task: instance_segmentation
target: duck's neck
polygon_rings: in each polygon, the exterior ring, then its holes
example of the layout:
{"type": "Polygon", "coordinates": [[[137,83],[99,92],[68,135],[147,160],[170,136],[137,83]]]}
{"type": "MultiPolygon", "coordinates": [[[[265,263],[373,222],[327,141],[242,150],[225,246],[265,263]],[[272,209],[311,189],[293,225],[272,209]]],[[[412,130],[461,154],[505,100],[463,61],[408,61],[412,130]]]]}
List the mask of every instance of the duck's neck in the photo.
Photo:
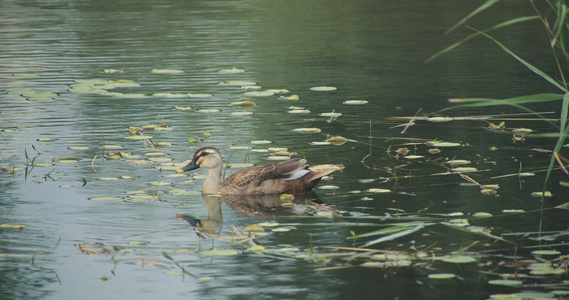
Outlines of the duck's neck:
{"type": "Polygon", "coordinates": [[[215,168],[211,168],[208,170],[208,174],[205,180],[203,185],[202,192],[204,194],[218,194],[219,192],[219,188],[221,185],[222,180],[221,175],[223,165],[219,165],[221,166],[215,168]]]}

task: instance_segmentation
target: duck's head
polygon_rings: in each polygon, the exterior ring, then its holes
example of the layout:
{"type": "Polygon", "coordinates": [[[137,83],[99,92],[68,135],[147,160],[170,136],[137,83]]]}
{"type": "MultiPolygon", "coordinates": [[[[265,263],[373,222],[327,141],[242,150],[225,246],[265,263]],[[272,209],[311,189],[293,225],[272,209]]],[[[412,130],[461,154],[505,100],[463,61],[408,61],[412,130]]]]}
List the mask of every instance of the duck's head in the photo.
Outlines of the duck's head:
{"type": "Polygon", "coordinates": [[[196,151],[192,160],[189,164],[180,169],[175,172],[179,173],[184,172],[192,170],[199,168],[207,168],[209,169],[216,168],[222,165],[223,161],[219,150],[214,147],[202,147],[196,151]]]}

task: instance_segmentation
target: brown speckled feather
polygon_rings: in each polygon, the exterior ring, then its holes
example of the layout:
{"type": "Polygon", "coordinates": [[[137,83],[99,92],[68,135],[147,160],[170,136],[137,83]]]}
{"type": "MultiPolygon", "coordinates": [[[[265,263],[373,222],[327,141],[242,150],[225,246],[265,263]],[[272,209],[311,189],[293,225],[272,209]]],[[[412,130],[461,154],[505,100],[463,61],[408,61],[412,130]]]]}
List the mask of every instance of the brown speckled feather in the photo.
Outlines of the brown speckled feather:
{"type": "Polygon", "coordinates": [[[310,170],[309,165],[301,162],[301,159],[293,159],[280,162],[261,165],[243,169],[235,172],[223,181],[221,179],[222,163],[222,159],[218,150],[212,147],[204,147],[197,150],[191,163],[177,172],[182,172],[195,169],[201,167],[209,168],[208,176],[204,182],[202,193],[207,194],[228,194],[239,195],[297,193],[311,189],[318,184],[321,178],[337,170],[333,168],[314,171],[310,170]]]}

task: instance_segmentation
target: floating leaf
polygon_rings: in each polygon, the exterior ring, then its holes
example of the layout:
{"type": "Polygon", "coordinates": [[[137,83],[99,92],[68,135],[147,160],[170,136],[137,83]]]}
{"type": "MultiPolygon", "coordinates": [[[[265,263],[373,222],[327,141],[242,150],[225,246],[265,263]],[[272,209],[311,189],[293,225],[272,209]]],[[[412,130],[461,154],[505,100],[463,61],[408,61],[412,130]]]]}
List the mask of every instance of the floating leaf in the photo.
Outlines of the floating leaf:
{"type": "Polygon", "coordinates": [[[110,181],[119,180],[119,178],[117,177],[100,177],[102,178],[98,178],[98,180],[105,181],[110,181]]]}
{"type": "Polygon", "coordinates": [[[347,139],[343,137],[339,136],[334,136],[336,137],[331,137],[325,140],[328,142],[329,142],[334,145],[342,145],[346,143],[347,141],[347,139]]]}
{"type": "Polygon", "coordinates": [[[149,156],[162,156],[167,155],[166,153],[162,152],[147,152],[149,153],[145,153],[144,155],[149,156]]]}
{"type": "Polygon", "coordinates": [[[256,82],[246,81],[223,81],[219,83],[219,85],[234,86],[252,86],[256,84],[256,82]]]}
{"type": "Polygon", "coordinates": [[[367,192],[376,193],[388,193],[392,191],[388,189],[376,188],[371,188],[367,190],[367,192]]]}
{"type": "Polygon", "coordinates": [[[556,250],[536,250],[531,252],[533,253],[531,254],[538,255],[558,255],[562,253],[556,250]]]}
{"type": "Polygon", "coordinates": [[[552,197],[552,193],[550,191],[546,191],[544,192],[532,192],[530,195],[534,197],[542,197],[543,194],[543,197],[552,197]]]}
{"type": "Polygon", "coordinates": [[[242,86],[241,89],[249,91],[252,90],[259,90],[263,88],[260,86],[254,85],[250,85],[248,86],[242,86]]]}
{"type": "Polygon", "coordinates": [[[273,141],[265,140],[258,140],[256,141],[252,141],[249,143],[254,144],[258,144],[256,145],[265,144],[271,144],[272,142],[273,141]]]}
{"type": "Polygon", "coordinates": [[[327,190],[334,190],[339,189],[339,187],[334,185],[325,185],[317,187],[320,189],[327,190]]]}
{"type": "Polygon", "coordinates": [[[239,150],[248,150],[252,149],[251,147],[247,146],[235,146],[233,145],[229,147],[230,149],[239,150]]]}
{"type": "Polygon", "coordinates": [[[494,285],[513,286],[517,286],[522,285],[523,282],[518,280],[491,280],[487,283],[494,285]]]}
{"type": "Polygon", "coordinates": [[[428,278],[433,279],[448,279],[455,278],[456,276],[455,274],[449,273],[439,273],[435,274],[430,274],[428,277],[428,278]]]}
{"type": "Polygon", "coordinates": [[[310,113],[310,110],[304,109],[292,109],[294,110],[289,110],[288,113],[295,114],[306,114],[310,113]]]}
{"type": "Polygon", "coordinates": [[[292,130],[293,132],[302,133],[320,133],[321,131],[321,129],[317,128],[297,128],[292,130]]]}
{"type": "Polygon", "coordinates": [[[150,72],[156,74],[180,74],[185,72],[183,70],[169,69],[154,69],[150,72]]]}
{"type": "Polygon", "coordinates": [[[264,230],[263,227],[259,226],[260,225],[252,224],[254,225],[249,225],[243,228],[244,231],[253,232],[262,232],[264,230]]]}
{"type": "Polygon", "coordinates": [[[446,162],[448,164],[454,165],[452,166],[463,165],[469,164],[472,162],[468,160],[451,160],[446,162]]]}
{"type": "Polygon", "coordinates": [[[478,171],[478,169],[473,167],[460,167],[451,169],[453,172],[461,173],[474,172],[478,171]]]}
{"type": "Polygon", "coordinates": [[[249,91],[244,93],[245,96],[254,97],[262,97],[273,96],[274,94],[273,92],[265,91],[249,91]]]}
{"type": "Polygon", "coordinates": [[[492,217],[493,215],[489,213],[485,212],[477,212],[473,214],[473,217],[480,218],[485,218],[492,217]]]}
{"type": "Polygon", "coordinates": [[[71,146],[73,147],[68,147],[68,149],[77,151],[81,151],[90,149],[90,147],[84,146],[71,146]]]}
{"type": "Polygon", "coordinates": [[[218,109],[200,109],[197,111],[204,113],[211,113],[220,112],[220,110],[218,109]]]}
{"type": "Polygon", "coordinates": [[[289,90],[285,89],[268,89],[265,91],[271,92],[275,94],[286,94],[290,92],[289,90]]]}
{"type": "Polygon", "coordinates": [[[295,101],[299,100],[299,96],[295,94],[288,96],[281,96],[277,99],[279,100],[288,101],[295,101]]]}
{"type": "Polygon", "coordinates": [[[237,106],[245,108],[251,108],[255,106],[256,104],[255,102],[251,101],[240,101],[238,102],[232,102],[231,105],[233,106],[237,106]]]}
{"type": "Polygon", "coordinates": [[[152,139],[153,137],[154,136],[142,135],[134,135],[130,136],[124,137],[124,139],[135,140],[139,140],[152,139]]]}
{"type": "Polygon", "coordinates": [[[457,147],[462,145],[460,143],[448,142],[433,141],[429,141],[428,143],[427,141],[427,145],[431,146],[442,147],[457,147]]]}
{"type": "Polygon", "coordinates": [[[336,118],[340,116],[342,116],[342,114],[341,113],[337,113],[335,111],[327,113],[322,113],[318,115],[322,117],[327,117],[336,118]]]}
{"type": "Polygon", "coordinates": [[[328,86],[317,86],[315,87],[311,87],[310,90],[313,91],[334,91],[338,89],[336,87],[328,86]]]}
{"type": "Polygon", "coordinates": [[[176,106],[178,107],[175,107],[176,110],[180,110],[184,111],[188,110],[192,110],[193,109],[189,106],[183,107],[176,106]]]}
{"type": "Polygon", "coordinates": [[[40,138],[38,139],[37,140],[37,141],[44,142],[52,142],[57,140],[54,138],[40,138]]]}
{"type": "Polygon", "coordinates": [[[313,141],[315,142],[311,142],[310,145],[319,146],[331,145],[333,143],[331,143],[327,141],[313,141]]]}
{"type": "Polygon", "coordinates": [[[456,255],[457,256],[444,257],[439,260],[450,263],[454,263],[458,264],[465,263],[469,263],[476,262],[476,260],[475,258],[470,256],[456,255]]]}
{"type": "Polygon", "coordinates": [[[291,230],[290,228],[284,227],[278,227],[280,228],[276,228],[271,231],[273,232],[287,232],[291,230]]]}
{"type": "Polygon", "coordinates": [[[234,67],[230,69],[223,69],[219,70],[219,73],[224,74],[233,74],[244,73],[245,71],[246,70],[235,68],[234,67]]]}
{"type": "Polygon", "coordinates": [[[522,209],[505,209],[500,212],[505,213],[523,213],[526,211],[522,209]]]}
{"type": "Polygon", "coordinates": [[[265,247],[261,245],[255,245],[247,249],[253,252],[261,253],[265,252],[265,247]]]}
{"type": "Polygon", "coordinates": [[[343,104],[348,105],[361,105],[369,103],[368,101],[364,100],[346,100],[348,101],[344,101],[343,104]]]}
{"type": "Polygon", "coordinates": [[[140,194],[134,194],[136,195],[132,195],[128,196],[129,199],[135,201],[147,200],[151,200],[158,199],[158,197],[154,195],[140,194]]]}
{"type": "Polygon", "coordinates": [[[104,68],[103,73],[110,74],[119,74],[124,72],[123,70],[117,69],[105,69],[104,68]]]}
{"type": "Polygon", "coordinates": [[[0,228],[5,228],[18,229],[23,230],[26,226],[27,225],[18,224],[14,224],[0,223],[0,228]]]}
{"type": "Polygon", "coordinates": [[[417,159],[424,158],[424,156],[420,155],[408,155],[404,157],[407,159],[417,159]]]}

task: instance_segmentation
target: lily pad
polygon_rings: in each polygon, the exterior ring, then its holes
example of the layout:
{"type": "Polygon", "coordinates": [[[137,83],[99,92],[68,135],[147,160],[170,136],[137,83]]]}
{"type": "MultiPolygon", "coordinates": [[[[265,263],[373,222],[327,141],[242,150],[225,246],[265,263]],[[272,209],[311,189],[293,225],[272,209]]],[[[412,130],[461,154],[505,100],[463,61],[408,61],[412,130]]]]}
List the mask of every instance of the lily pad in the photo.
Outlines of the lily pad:
{"type": "Polygon", "coordinates": [[[315,87],[311,87],[310,90],[313,91],[334,91],[338,89],[336,87],[328,86],[317,86],[315,87]]]}
{"type": "Polygon", "coordinates": [[[498,280],[492,280],[488,281],[488,283],[494,285],[513,286],[517,286],[522,285],[523,282],[518,280],[506,280],[500,279],[498,280]]]}
{"type": "Polygon", "coordinates": [[[249,91],[244,93],[245,96],[256,97],[262,97],[273,96],[274,94],[273,92],[265,91],[249,91]]]}
{"type": "Polygon", "coordinates": [[[292,130],[293,132],[302,133],[310,133],[308,134],[316,133],[320,133],[321,131],[321,129],[317,128],[297,128],[292,130]]]}
{"type": "Polygon", "coordinates": [[[469,263],[476,262],[476,260],[474,257],[466,256],[462,256],[459,255],[455,256],[445,257],[441,258],[442,261],[450,263],[454,263],[458,264],[465,263],[469,263]]]}
{"type": "Polygon", "coordinates": [[[367,190],[367,192],[376,193],[389,193],[392,191],[388,189],[376,188],[371,188],[367,190]]]}
{"type": "Polygon", "coordinates": [[[346,100],[348,101],[344,101],[343,104],[348,105],[361,105],[369,103],[368,101],[364,100],[346,100]]]}
{"type": "Polygon", "coordinates": [[[180,74],[185,72],[183,70],[169,69],[154,69],[150,72],[156,74],[180,74]]]}
{"type": "Polygon", "coordinates": [[[218,109],[200,109],[197,111],[204,113],[213,113],[220,112],[220,110],[218,109]]]}
{"type": "Polygon", "coordinates": [[[223,81],[219,83],[219,85],[232,86],[251,86],[256,85],[256,82],[248,81],[223,81]]]}
{"type": "Polygon", "coordinates": [[[455,274],[449,273],[439,273],[435,274],[430,274],[428,277],[428,278],[433,279],[448,279],[455,278],[456,276],[455,274]]]}
{"type": "Polygon", "coordinates": [[[233,74],[244,73],[245,71],[244,69],[232,68],[230,69],[223,69],[219,70],[219,73],[224,74],[233,74]]]}

